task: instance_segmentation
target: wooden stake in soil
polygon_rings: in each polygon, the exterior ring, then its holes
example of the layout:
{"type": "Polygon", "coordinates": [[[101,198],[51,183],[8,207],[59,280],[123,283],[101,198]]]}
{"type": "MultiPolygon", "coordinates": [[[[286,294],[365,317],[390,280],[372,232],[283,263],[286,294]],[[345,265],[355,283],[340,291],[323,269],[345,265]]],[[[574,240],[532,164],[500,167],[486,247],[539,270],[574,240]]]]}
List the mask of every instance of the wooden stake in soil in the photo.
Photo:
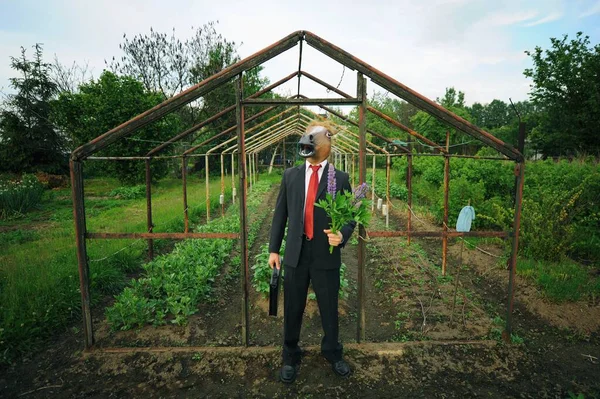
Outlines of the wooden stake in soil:
{"type": "Polygon", "coordinates": [[[459,259],[458,268],[457,273],[455,277],[455,281],[453,305],[451,314],[450,323],[452,326],[453,322],[453,318],[456,305],[456,301],[457,297],[458,287],[460,283],[460,275],[462,268],[463,253],[464,245],[464,239],[461,239],[461,245],[459,259]]]}
{"type": "Polygon", "coordinates": [[[450,158],[448,153],[449,149],[449,139],[450,135],[448,130],[446,133],[446,152],[444,155],[444,215],[443,226],[442,249],[442,275],[446,275],[447,258],[448,238],[447,231],[448,233],[448,214],[449,180],[450,178],[449,173],[450,163],[449,165],[450,158]]]}

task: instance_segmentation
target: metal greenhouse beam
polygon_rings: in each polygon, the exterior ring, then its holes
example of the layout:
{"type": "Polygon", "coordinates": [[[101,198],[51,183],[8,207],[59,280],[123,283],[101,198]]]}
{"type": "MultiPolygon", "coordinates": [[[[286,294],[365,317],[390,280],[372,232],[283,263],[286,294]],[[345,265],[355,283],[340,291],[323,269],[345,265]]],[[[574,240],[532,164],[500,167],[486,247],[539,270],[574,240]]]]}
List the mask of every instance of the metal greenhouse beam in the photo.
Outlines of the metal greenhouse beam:
{"type": "Polygon", "coordinates": [[[518,150],[449,111],[399,82],[368,64],[329,42],[310,32],[304,31],[304,38],[309,45],[326,55],[341,63],[347,67],[360,72],[367,76],[375,83],[383,88],[443,121],[492,147],[506,156],[519,162],[523,160],[523,156],[518,150]]]}
{"type": "Polygon", "coordinates": [[[243,72],[259,65],[295,46],[302,37],[302,31],[297,31],[268,47],[238,62],[156,106],[74,150],[71,156],[72,160],[80,160],[104,148],[117,140],[130,134],[146,125],[187,104],[225,83],[243,72]]]}
{"type": "MultiPolygon", "coordinates": [[[[210,123],[213,122],[226,114],[236,110],[236,105],[234,104],[226,108],[200,123],[175,136],[164,143],[156,147],[147,153],[147,156],[151,156],[161,151],[171,144],[183,139],[193,133],[210,123]]],[[[266,93],[296,77],[299,73],[294,72],[248,97],[249,98],[256,98],[266,93]]]]}
{"type": "MultiPolygon", "coordinates": [[[[211,137],[199,144],[185,151],[183,154],[187,156],[189,154],[196,151],[203,146],[216,139],[234,131],[237,129],[237,124],[223,131],[216,135],[211,137]]],[[[250,117],[245,120],[246,123],[258,118],[277,108],[278,107],[270,107],[250,117]]]]}

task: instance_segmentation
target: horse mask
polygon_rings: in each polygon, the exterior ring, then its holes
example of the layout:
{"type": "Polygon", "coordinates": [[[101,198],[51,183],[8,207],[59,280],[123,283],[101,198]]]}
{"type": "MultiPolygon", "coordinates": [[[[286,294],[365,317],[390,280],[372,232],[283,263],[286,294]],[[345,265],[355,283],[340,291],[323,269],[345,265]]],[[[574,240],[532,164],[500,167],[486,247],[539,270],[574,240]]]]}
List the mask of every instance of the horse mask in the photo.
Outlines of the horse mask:
{"type": "Polygon", "coordinates": [[[329,157],[331,150],[331,139],[333,135],[332,129],[327,127],[322,124],[309,125],[306,131],[302,136],[298,144],[299,155],[307,160],[312,164],[316,164],[320,163],[329,157]]]}

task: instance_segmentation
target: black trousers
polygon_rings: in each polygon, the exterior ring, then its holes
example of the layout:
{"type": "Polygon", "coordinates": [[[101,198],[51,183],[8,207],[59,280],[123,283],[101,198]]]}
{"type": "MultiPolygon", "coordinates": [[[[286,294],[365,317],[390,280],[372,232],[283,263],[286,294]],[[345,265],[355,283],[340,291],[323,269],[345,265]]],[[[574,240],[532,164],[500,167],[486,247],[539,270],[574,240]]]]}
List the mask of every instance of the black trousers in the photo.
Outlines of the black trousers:
{"type": "Polygon", "coordinates": [[[285,266],[284,285],[284,334],[283,357],[284,364],[296,364],[300,359],[301,351],[298,345],[303,315],[305,309],[308,288],[311,281],[316,295],[324,333],[321,345],[321,352],[329,362],[341,361],[343,348],[339,341],[338,306],[338,293],[340,286],[340,278],[339,269],[327,270],[315,269],[312,251],[313,242],[304,238],[298,266],[294,268],[285,266]]]}

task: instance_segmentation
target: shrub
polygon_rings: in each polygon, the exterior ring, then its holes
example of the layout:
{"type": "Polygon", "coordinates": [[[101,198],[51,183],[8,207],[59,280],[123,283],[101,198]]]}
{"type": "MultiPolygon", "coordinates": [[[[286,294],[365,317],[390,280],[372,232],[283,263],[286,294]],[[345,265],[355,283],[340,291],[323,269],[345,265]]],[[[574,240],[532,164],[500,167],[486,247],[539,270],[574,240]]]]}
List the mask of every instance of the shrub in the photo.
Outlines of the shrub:
{"type": "MultiPolygon", "coordinates": [[[[392,181],[390,181],[390,185],[389,189],[391,198],[396,198],[401,200],[406,201],[408,197],[408,191],[405,185],[402,185],[392,181]]],[[[375,187],[375,191],[376,195],[380,198],[385,198],[387,193],[386,194],[387,184],[387,179],[383,176],[376,176],[375,187]]]]}

